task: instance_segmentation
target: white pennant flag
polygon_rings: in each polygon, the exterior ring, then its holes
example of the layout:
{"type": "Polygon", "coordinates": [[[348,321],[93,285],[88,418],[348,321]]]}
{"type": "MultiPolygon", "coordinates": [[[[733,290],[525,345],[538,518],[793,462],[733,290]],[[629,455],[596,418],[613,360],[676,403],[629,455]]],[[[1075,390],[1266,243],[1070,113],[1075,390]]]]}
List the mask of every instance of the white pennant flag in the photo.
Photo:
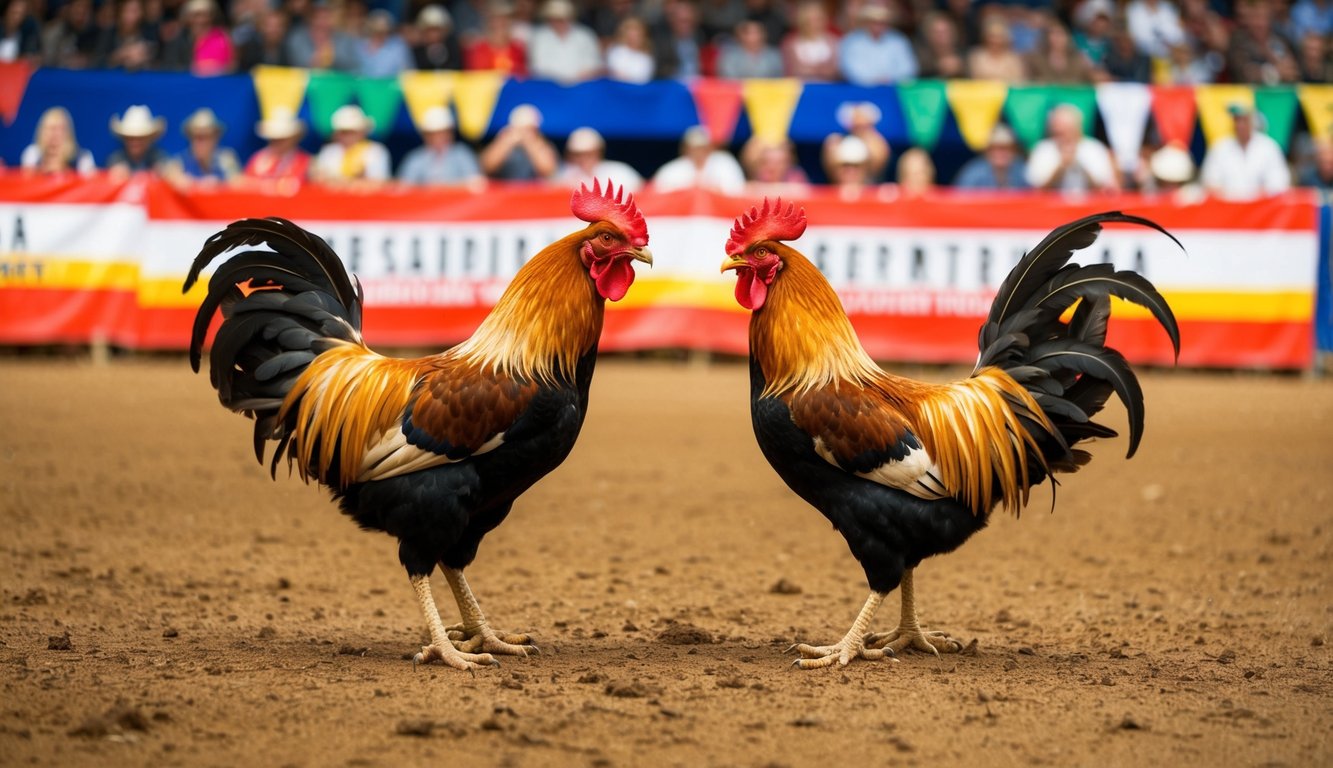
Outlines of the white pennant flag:
{"type": "Polygon", "coordinates": [[[1151,91],[1146,84],[1114,82],[1099,84],[1096,88],[1097,103],[1105,126],[1110,146],[1123,172],[1127,173],[1136,169],[1139,162],[1139,153],[1144,141],[1145,131],[1151,108],[1151,91]]]}

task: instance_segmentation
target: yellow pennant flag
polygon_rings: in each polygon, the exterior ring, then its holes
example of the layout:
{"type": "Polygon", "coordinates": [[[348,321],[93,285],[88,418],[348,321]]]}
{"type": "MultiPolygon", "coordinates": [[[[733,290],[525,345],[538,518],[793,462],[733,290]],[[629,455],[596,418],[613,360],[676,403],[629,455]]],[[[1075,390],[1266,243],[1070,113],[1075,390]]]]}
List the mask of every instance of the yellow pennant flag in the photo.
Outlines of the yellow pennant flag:
{"type": "Polygon", "coordinates": [[[399,76],[400,86],[411,117],[415,125],[419,126],[426,111],[434,107],[447,106],[452,98],[458,73],[453,71],[404,71],[399,76]]]}
{"type": "Polygon", "coordinates": [[[1311,136],[1328,139],[1333,138],[1333,85],[1319,85],[1303,84],[1298,87],[1298,96],[1304,112],[1311,136]]]}
{"type": "Polygon", "coordinates": [[[478,140],[484,135],[491,121],[497,99],[506,77],[501,73],[493,71],[470,71],[457,73],[453,91],[461,135],[470,140],[478,140]]]}
{"type": "Polygon", "coordinates": [[[779,141],[786,139],[794,112],[803,90],[803,82],[793,78],[778,79],[747,79],[742,82],[742,97],[751,126],[753,134],[765,139],[779,141]]]}
{"type": "Polygon", "coordinates": [[[1008,93],[1008,87],[1004,82],[984,80],[951,80],[946,85],[946,98],[952,110],[961,135],[967,145],[974,151],[981,151],[987,146],[990,134],[998,121],[1008,93]]]}
{"type": "Polygon", "coordinates": [[[1243,85],[1199,85],[1195,90],[1199,118],[1205,138],[1206,144],[1210,146],[1219,139],[1234,135],[1234,127],[1232,118],[1227,110],[1231,104],[1240,104],[1250,109],[1254,109],[1254,94],[1251,86],[1243,85]]]}
{"type": "Polygon", "coordinates": [[[287,112],[292,115],[297,114],[304,99],[309,79],[309,71],[304,69],[261,65],[253,68],[252,73],[253,82],[260,105],[262,119],[269,119],[273,117],[275,110],[287,112]]]}

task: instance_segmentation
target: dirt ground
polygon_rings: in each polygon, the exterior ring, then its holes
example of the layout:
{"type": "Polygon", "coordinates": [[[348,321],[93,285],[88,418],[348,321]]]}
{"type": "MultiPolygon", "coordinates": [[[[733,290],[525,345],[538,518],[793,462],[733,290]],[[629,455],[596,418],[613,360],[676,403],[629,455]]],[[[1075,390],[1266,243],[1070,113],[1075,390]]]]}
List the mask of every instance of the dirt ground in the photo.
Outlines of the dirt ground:
{"type": "MultiPolygon", "coordinates": [[[[1064,481],[1054,515],[1044,490],[1020,520],[1000,517],[955,554],[929,561],[917,572],[923,622],[977,643],[972,653],[800,672],[782,652],[795,640],[831,643],[845,632],[867,593],[859,568],[824,519],[788,492],[763,461],[750,434],[744,367],[609,361],[598,371],[586,430],[566,464],[522,498],[467,573],[497,628],[532,632],[543,654],[474,675],[409,662],[425,631],[391,538],[359,531],[317,489],[290,478],[272,482],[251,456],[249,423],[220,409],[204,376],[192,376],[184,359],[118,360],[108,365],[8,357],[0,362],[0,762],[11,765],[393,766],[434,764],[585,765],[1328,765],[1333,762],[1333,582],[1333,384],[1288,377],[1154,373],[1145,376],[1149,426],[1139,457],[1125,463],[1123,440],[1098,444],[1091,467],[1064,481]]],[[[435,586],[446,618],[457,615],[439,577],[435,586]]],[[[877,622],[883,630],[896,625],[896,596],[877,622]]]]}

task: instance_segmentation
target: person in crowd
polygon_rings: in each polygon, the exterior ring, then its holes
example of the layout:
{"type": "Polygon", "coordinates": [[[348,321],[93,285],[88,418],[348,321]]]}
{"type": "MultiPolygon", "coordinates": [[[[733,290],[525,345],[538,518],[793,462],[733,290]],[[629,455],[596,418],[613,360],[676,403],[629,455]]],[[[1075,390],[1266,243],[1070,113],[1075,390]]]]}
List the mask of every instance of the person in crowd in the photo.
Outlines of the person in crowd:
{"type": "Polygon", "coordinates": [[[32,144],[25,148],[20,157],[20,167],[33,174],[48,175],[59,175],[74,172],[83,175],[91,174],[97,168],[91,152],[78,146],[73,121],[68,111],[62,107],[51,107],[44,111],[38,120],[32,144]]]}
{"type": "Polygon", "coordinates": [[[775,45],[785,38],[792,26],[796,10],[793,3],[783,0],[742,0],[743,17],[757,22],[765,29],[765,39],[775,45]]]}
{"type": "Polygon", "coordinates": [[[701,29],[698,6],[691,0],[667,0],[663,10],[662,22],[654,32],[654,50],[657,76],[663,78],[692,78],[707,74],[703,68],[703,52],[705,48],[705,36],[701,29]]]}
{"type": "Polygon", "coordinates": [[[230,37],[239,61],[240,49],[258,37],[261,18],[270,8],[269,0],[230,0],[226,7],[230,37]]]}
{"type": "Polygon", "coordinates": [[[1333,81],[1333,59],[1330,55],[1329,44],[1329,36],[1313,33],[1307,33],[1300,41],[1298,53],[1299,58],[1300,78],[1302,82],[1310,83],[1327,84],[1333,81]]]}
{"type": "Polygon", "coordinates": [[[514,8],[508,2],[502,0],[488,4],[485,20],[485,33],[467,44],[464,55],[466,70],[491,70],[518,77],[524,77],[528,74],[527,61],[528,56],[526,46],[514,35],[514,8]]]}
{"type": "Polygon", "coordinates": [[[742,148],[740,161],[748,179],[747,194],[758,196],[768,196],[803,197],[808,193],[810,184],[807,175],[796,162],[795,148],[789,139],[774,140],[752,135],[742,148]]]}
{"type": "Polygon", "coordinates": [[[737,25],[732,39],[723,44],[717,65],[718,77],[735,79],[756,78],[775,78],[783,76],[783,65],[781,54],[767,40],[764,26],[755,20],[745,19],[737,25]]]}
{"type": "Polygon", "coordinates": [[[115,23],[102,29],[96,48],[95,61],[99,69],[119,69],[127,71],[140,71],[150,68],[156,60],[158,49],[157,28],[145,19],[143,0],[122,0],[115,8],[115,23]]]}
{"type": "Polygon", "coordinates": [[[41,26],[33,14],[29,0],[9,0],[2,17],[3,23],[0,27],[0,62],[8,62],[23,60],[35,63],[40,60],[42,51],[41,26]]]}
{"type": "Polygon", "coordinates": [[[1273,138],[1255,128],[1256,117],[1253,108],[1243,103],[1233,103],[1227,107],[1233,121],[1234,135],[1218,139],[1209,148],[1204,158],[1201,171],[1201,182],[1208,193],[1228,200],[1247,200],[1280,194],[1291,187],[1291,175],[1281,147],[1273,138]]]}
{"type": "Polygon", "coordinates": [[[162,50],[162,65],[164,69],[178,71],[189,71],[198,76],[213,76],[231,73],[235,67],[235,54],[230,36],[223,26],[214,0],[188,0],[181,8],[182,29],[175,37],[165,44],[162,50]]]}
{"type": "Polygon", "coordinates": [[[1186,41],[1171,47],[1165,70],[1165,77],[1159,80],[1160,84],[1183,85],[1201,85],[1211,83],[1215,80],[1216,74],[1206,58],[1198,53],[1190,42],[1186,41]]]}
{"type": "Polygon", "coordinates": [[[310,7],[304,23],[294,27],[288,39],[288,57],[293,66],[304,68],[332,70],[354,74],[361,67],[356,39],[338,29],[334,9],[324,0],[316,0],[310,7]]]}
{"type": "Polygon", "coordinates": [[[1030,188],[1026,178],[1026,166],[1014,134],[1008,126],[1001,123],[996,125],[989,137],[987,146],[982,154],[968,161],[960,170],[954,180],[954,187],[966,190],[1022,190],[1030,188]]]}
{"type": "Polygon", "coordinates": [[[953,18],[946,13],[938,11],[931,11],[926,14],[920,26],[920,33],[916,46],[917,57],[919,65],[919,76],[923,78],[954,79],[966,77],[966,63],[957,25],[953,18]]]}
{"type": "Polygon", "coordinates": [[[101,30],[95,20],[92,0],[71,0],[59,7],[56,20],[48,26],[42,40],[43,56],[43,65],[68,69],[85,69],[95,64],[97,45],[101,30]]]}
{"type": "Polygon", "coordinates": [[[857,13],[858,27],[842,38],[839,50],[840,69],[846,80],[853,84],[866,86],[888,84],[915,79],[918,74],[918,64],[910,42],[902,33],[893,27],[893,13],[888,5],[872,0],[863,4],[857,13]]]}
{"type": "Polygon", "coordinates": [[[880,189],[878,184],[870,175],[870,152],[864,141],[854,135],[845,135],[839,139],[832,156],[833,164],[829,177],[829,184],[833,186],[839,198],[848,201],[859,200],[880,189]]]}
{"type": "Polygon", "coordinates": [[[1310,187],[1326,191],[1333,190],[1333,135],[1319,137],[1313,140],[1310,154],[1307,160],[1301,163],[1298,174],[1298,185],[1304,187],[1310,187]]]}
{"type": "Polygon", "coordinates": [[[1127,30],[1137,49],[1150,58],[1161,59],[1168,58],[1171,47],[1185,42],[1185,36],[1178,10],[1170,0],[1131,0],[1125,8],[1125,22],[1127,30]]]}
{"type": "Polygon", "coordinates": [[[706,128],[702,126],[692,126],[685,131],[682,138],[680,156],[666,163],[654,174],[652,181],[654,188],[664,192],[685,189],[704,189],[729,195],[739,195],[744,191],[746,182],[744,172],[739,162],[730,153],[715,146],[706,128]]]}
{"type": "Polygon", "coordinates": [[[1027,181],[1033,188],[1055,190],[1073,194],[1091,192],[1111,192],[1120,190],[1119,175],[1111,154],[1106,145],[1084,134],[1084,115],[1080,109],[1070,104],[1060,104],[1051,110],[1048,117],[1048,137],[1035,144],[1026,168],[1027,181]]]}
{"type": "Polygon", "coordinates": [[[634,83],[646,83],[654,78],[655,60],[647,24],[641,19],[635,16],[628,16],[622,20],[614,38],[606,53],[607,76],[618,81],[634,83]]]}
{"type": "Polygon", "coordinates": [[[585,3],[593,6],[585,12],[584,19],[590,29],[602,42],[608,49],[614,42],[620,31],[621,25],[629,18],[640,18],[637,7],[640,3],[635,0],[603,0],[595,3],[585,3]]]}
{"type": "Polygon", "coordinates": [[[220,140],[225,131],[225,125],[218,120],[213,110],[205,107],[194,111],[182,125],[182,131],[188,139],[187,149],[168,160],[162,171],[163,177],[174,186],[181,189],[196,185],[214,186],[232,181],[240,175],[241,167],[233,151],[229,148],[219,146],[220,140]]]}
{"type": "MultiPolygon", "coordinates": [[[[847,102],[840,105],[836,116],[839,123],[848,134],[859,138],[868,153],[867,166],[870,181],[878,183],[884,180],[890,156],[890,145],[877,128],[883,114],[877,105],[870,102],[847,102]]],[[[822,159],[826,174],[831,178],[835,176],[835,169],[840,163],[837,156],[843,134],[834,133],[825,138],[822,149],[822,159]]]]}
{"type": "Polygon", "coordinates": [[[618,186],[623,186],[626,192],[637,192],[643,185],[643,178],[635,169],[623,162],[605,159],[605,141],[601,134],[591,127],[580,127],[571,132],[565,145],[565,160],[555,178],[559,183],[576,188],[582,183],[591,187],[594,180],[599,179],[604,183],[608,177],[618,186]]]}
{"type": "Polygon", "coordinates": [[[1050,19],[1042,31],[1038,45],[1026,58],[1026,67],[1031,80],[1038,83],[1079,84],[1092,82],[1093,67],[1075,44],[1067,29],[1058,20],[1050,19]]]}
{"type": "Polygon", "coordinates": [[[785,75],[808,81],[836,81],[839,77],[838,51],[839,39],[831,30],[827,11],[823,3],[816,0],[804,0],[796,8],[794,29],[782,40],[780,48],[785,75]]]}
{"type": "Polygon", "coordinates": [[[967,59],[968,76],[974,79],[997,80],[1012,84],[1023,83],[1027,78],[1027,70],[1023,57],[1014,50],[1009,24],[997,13],[991,15],[983,22],[981,43],[970,50],[967,59]]]}
{"type": "Polygon", "coordinates": [[[238,69],[246,73],[256,66],[291,66],[288,44],[289,22],[286,13],[280,9],[268,9],[261,12],[256,22],[256,31],[238,50],[238,69]]]}
{"type": "Polygon", "coordinates": [[[365,35],[357,41],[360,64],[359,73],[362,77],[373,78],[393,78],[403,71],[413,68],[414,62],[412,52],[402,38],[395,31],[395,23],[392,15],[388,11],[378,9],[368,12],[364,25],[365,35]]]}
{"type": "Polygon", "coordinates": [[[1333,0],[1297,0],[1290,8],[1290,19],[1293,36],[1297,39],[1303,39],[1310,35],[1314,35],[1326,38],[1333,35],[1333,0]]]}
{"type": "Polygon", "coordinates": [[[1232,77],[1237,82],[1272,85],[1282,82],[1293,82],[1299,77],[1300,69],[1293,50],[1287,41],[1273,27],[1273,8],[1270,0],[1241,0],[1236,5],[1236,28],[1232,34],[1227,64],[1232,77]]]}
{"type": "Polygon", "coordinates": [[[1187,150],[1176,144],[1166,144],[1153,152],[1150,156],[1147,164],[1150,174],[1147,183],[1143,184],[1143,192],[1156,194],[1169,197],[1175,202],[1183,204],[1192,204],[1200,202],[1204,196],[1202,188],[1194,182],[1195,166],[1192,158],[1187,150]]]}
{"type": "Polygon", "coordinates": [[[552,80],[566,84],[581,82],[598,76],[603,72],[600,44],[593,32],[575,20],[575,8],[571,0],[547,0],[542,8],[542,15],[546,23],[534,31],[528,47],[528,69],[533,77],[552,80]]]}
{"type": "Polygon", "coordinates": [[[481,167],[484,173],[491,178],[504,181],[537,181],[551,178],[558,169],[559,158],[555,148],[540,132],[542,114],[531,104],[520,104],[509,113],[506,126],[499,131],[493,141],[482,150],[479,157],[481,167]]]}
{"type": "Polygon", "coordinates": [[[700,25],[707,39],[715,40],[723,38],[730,34],[740,22],[746,18],[746,10],[744,0],[702,0],[698,2],[700,13],[700,25]]]}
{"type": "Polygon", "coordinates": [[[288,109],[280,108],[256,124],[256,133],[267,145],[252,156],[244,168],[243,177],[248,181],[262,187],[272,187],[274,191],[286,194],[294,193],[308,177],[312,160],[311,156],[299,147],[305,132],[305,124],[288,109]]]}
{"type": "Polygon", "coordinates": [[[429,108],[424,114],[418,127],[423,140],[423,146],[413,150],[405,156],[399,169],[398,178],[404,183],[416,185],[438,185],[479,187],[485,182],[477,158],[471,148],[455,139],[455,121],[450,110],[445,105],[429,108]]]}
{"type": "Polygon", "coordinates": [[[375,124],[358,105],[345,105],[334,112],[331,120],[332,140],[323,147],[315,159],[311,174],[314,180],[330,185],[351,186],[359,188],[374,187],[391,178],[389,153],[386,147],[370,138],[375,124]]]}
{"type": "Polygon", "coordinates": [[[1121,26],[1113,26],[1110,35],[1110,45],[1101,63],[1101,72],[1111,79],[1119,81],[1147,83],[1151,78],[1151,59],[1137,49],[1126,29],[1121,26]]]}
{"type": "Polygon", "coordinates": [[[417,37],[416,43],[412,48],[413,67],[417,70],[461,70],[464,66],[463,52],[458,37],[455,33],[452,16],[442,5],[432,4],[424,7],[418,15],[416,23],[417,37]]]}
{"type": "Polygon", "coordinates": [[[166,127],[165,119],[154,116],[146,105],[133,105],[126,109],[122,116],[112,116],[110,130],[120,139],[121,146],[108,157],[107,166],[113,177],[123,180],[136,172],[158,173],[169,157],[156,145],[166,127]]]}
{"type": "Polygon", "coordinates": [[[897,189],[901,199],[918,199],[926,196],[934,190],[936,171],[935,166],[929,154],[923,148],[913,147],[904,152],[899,159],[897,169],[897,189]]]}
{"type": "Polygon", "coordinates": [[[1110,0],[1084,0],[1076,9],[1073,16],[1075,24],[1073,38],[1076,46],[1095,69],[1101,69],[1111,46],[1111,34],[1114,24],[1115,5],[1110,0]]]}

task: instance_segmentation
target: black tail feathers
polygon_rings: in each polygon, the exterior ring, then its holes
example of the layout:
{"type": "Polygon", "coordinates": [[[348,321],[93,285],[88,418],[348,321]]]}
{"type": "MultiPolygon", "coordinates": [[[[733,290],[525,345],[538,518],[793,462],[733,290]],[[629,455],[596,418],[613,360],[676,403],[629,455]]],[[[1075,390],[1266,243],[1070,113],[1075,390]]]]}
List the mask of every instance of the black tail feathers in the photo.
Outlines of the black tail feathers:
{"type": "Polygon", "coordinates": [[[189,291],[209,264],[223,254],[249,246],[266,245],[272,250],[240,250],[219,266],[209,281],[208,291],[195,318],[190,347],[190,363],[198,372],[205,338],[214,315],[220,308],[223,318],[210,352],[210,379],[225,407],[255,418],[255,451],[262,463],[264,441],[284,437],[275,417],[286,395],[309,362],[338,341],[360,342],[362,295],[359,284],[349,277],[339,258],[322,239],[282,218],[241,219],[209,238],[194,261],[182,290],[189,291]]]}
{"type": "Polygon", "coordinates": [[[1147,308],[1167,332],[1178,358],[1180,345],[1179,328],[1170,307],[1149,280],[1132,271],[1117,271],[1109,264],[1082,266],[1068,263],[1074,252],[1093,244],[1105,223],[1130,223],[1154,229],[1181,243],[1153,221],[1115,211],[1091,215],[1056,229],[1023,258],[1002,283],[979,336],[980,355],[976,369],[998,365],[1025,386],[1057,429],[1048,458],[1053,469],[1073,470],[1087,461],[1087,453],[1069,448],[1083,438],[1115,436],[1116,431],[1091,421],[1113,392],[1125,404],[1129,423],[1129,457],[1135,453],[1142,435],[1144,419],[1143,393],[1134,373],[1121,353],[1104,345],[1113,295],[1147,308]],[[1066,311],[1077,305],[1068,323],[1061,320],[1066,311]]]}

